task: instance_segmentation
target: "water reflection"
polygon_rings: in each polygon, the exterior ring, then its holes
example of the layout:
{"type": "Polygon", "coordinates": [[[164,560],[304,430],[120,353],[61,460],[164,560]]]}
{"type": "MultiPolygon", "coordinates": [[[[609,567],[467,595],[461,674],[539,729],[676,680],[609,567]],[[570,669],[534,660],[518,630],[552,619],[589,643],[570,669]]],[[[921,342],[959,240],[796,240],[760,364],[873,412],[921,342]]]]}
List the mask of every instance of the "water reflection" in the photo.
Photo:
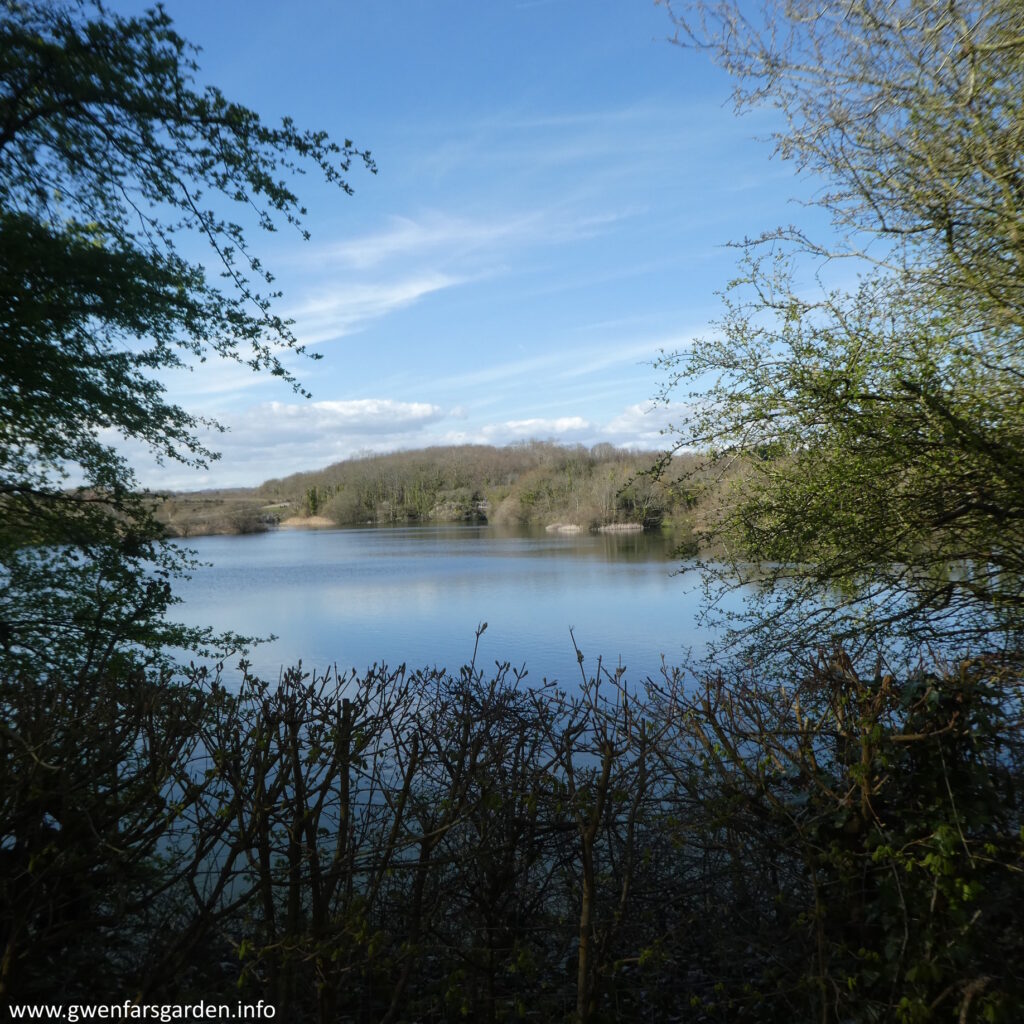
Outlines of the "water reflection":
{"type": "Polygon", "coordinates": [[[181,619],[247,634],[277,635],[278,641],[257,647],[250,657],[257,671],[275,679],[282,666],[301,660],[306,667],[365,668],[374,663],[456,667],[471,658],[477,625],[488,622],[478,661],[486,665],[506,661],[526,666],[530,677],[576,682],[579,670],[569,633],[571,627],[591,666],[600,654],[608,664],[624,664],[634,680],[659,673],[663,657],[678,665],[690,649],[704,646],[694,621],[699,602],[692,585],[676,576],[670,537],[639,534],[559,534],[484,526],[447,525],[318,531],[283,531],[247,537],[209,537],[186,542],[209,564],[182,588],[181,619]]]}

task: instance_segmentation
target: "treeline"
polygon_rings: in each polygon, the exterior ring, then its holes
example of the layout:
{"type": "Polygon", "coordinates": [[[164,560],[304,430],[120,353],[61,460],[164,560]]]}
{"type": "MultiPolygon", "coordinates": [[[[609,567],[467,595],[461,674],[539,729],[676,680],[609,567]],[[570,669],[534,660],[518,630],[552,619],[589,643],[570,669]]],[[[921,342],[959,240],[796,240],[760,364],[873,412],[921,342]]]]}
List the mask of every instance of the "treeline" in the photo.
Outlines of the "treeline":
{"type": "Polygon", "coordinates": [[[173,537],[192,537],[208,535],[231,535],[263,532],[276,526],[282,518],[290,513],[290,503],[270,504],[253,495],[250,489],[159,495],[155,501],[154,514],[166,532],[173,537]]]}
{"type": "MultiPolygon", "coordinates": [[[[669,479],[655,479],[650,472],[655,457],[649,452],[626,451],[605,443],[591,448],[533,441],[501,448],[479,445],[439,447],[345,460],[319,471],[266,481],[253,493],[267,503],[286,502],[301,515],[325,517],[339,525],[412,521],[484,520],[502,524],[543,525],[558,523],[590,528],[619,523],[651,528],[683,515],[694,504],[694,492],[669,479]]],[[[695,456],[680,456],[679,464],[697,465],[695,456]]]]}
{"type": "Polygon", "coordinates": [[[506,666],[487,679],[471,665],[456,675],[375,668],[361,678],[288,674],[276,686],[248,677],[234,693],[197,671],[184,683],[127,672],[88,689],[72,678],[3,677],[2,706],[18,710],[18,731],[3,729],[0,869],[0,990],[11,1003],[269,1003],[293,1021],[572,1021],[1017,1021],[1024,1001],[1024,935],[1019,928],[1024,762],[1020,680],[993,659],[919,669],[899,679],[835,654],[782,684],[753,676],[688,680],[673,671],[639,689],[601,669],[572,689],[522,684],[506,666]]]}
{"type": "Polygon", "coordinates": [[[501,525],[540,526],[563,525],[588,530],[617,524],[646,529],[671,527],[692,550],[696,547],[695,535],[706,523],[707,493],[718,486],[700,467],[700,458],[689,453],[675,456],[669,472],[653,473],[654,453],[619,449],[604,443],[590,448],[534,441],[501,448],[481,445],[447,446],[352,458],[318,470],[267,481],[255,488],[158,495],[154,514],[170,535],[181,537],[259,532],[295,517],[339,526],[412,522],[490,522],[501,525]]]}

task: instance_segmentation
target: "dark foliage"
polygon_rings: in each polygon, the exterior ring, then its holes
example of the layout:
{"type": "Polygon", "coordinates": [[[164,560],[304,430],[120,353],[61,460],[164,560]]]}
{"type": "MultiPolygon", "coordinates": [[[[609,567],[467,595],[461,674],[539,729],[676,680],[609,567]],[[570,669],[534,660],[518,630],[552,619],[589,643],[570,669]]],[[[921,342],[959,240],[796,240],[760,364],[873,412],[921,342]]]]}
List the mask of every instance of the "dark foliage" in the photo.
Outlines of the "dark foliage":
{"type": "Polygon", "coordinates": [[[7,997],[91,1001],[266,1000],[296,1020],[393,1020],[1014,1021],[1024,1003],[1024,947],[1015,917],[1022,869],[1022,692],[993,660],[922,668],[902,680],[877,670],[866,676],[839,653],[780,686],[754,676],[697,682],[669,674],[637,692],[603,670],[571,691],[522,685],[507,666],[488,679],[471,664],[456,675],[376,668],[361,678],[309,677],[296,669],[274,687],[248,676],[235,694],[196,674],[187,688],[127,680],[115,710],[73,688],[44,688],[25,678],[4,690],[3,779],[4,896],[7,997]]]}

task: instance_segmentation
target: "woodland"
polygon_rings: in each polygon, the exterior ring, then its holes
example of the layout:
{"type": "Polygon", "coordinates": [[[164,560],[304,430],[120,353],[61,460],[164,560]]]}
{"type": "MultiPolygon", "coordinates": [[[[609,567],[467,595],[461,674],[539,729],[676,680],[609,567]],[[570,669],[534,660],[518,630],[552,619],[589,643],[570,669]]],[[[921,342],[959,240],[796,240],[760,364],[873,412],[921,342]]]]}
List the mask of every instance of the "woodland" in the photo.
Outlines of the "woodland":
{"type": "Polygon", "coordinates": [[[259,532],[287,520],[326,522],[339,526],[406,523],[455,522],[491,523],[504,526],[576,526],[585,531],[626,524],[647,530],[665,528],[680,536],[679,545],[692,547],[703,520],[696,510],[710,501],[711,480],[699,472],[699,458],[692,454],[675,458],[672,476],[656,470],[651,452],[621,450],[607,443],[588,448],[541,441],[532,441],[500,448],[484,445],[437,447],[353,458],[321,469],[267,481],[255,488],[159,495],[154,513],[174,537],[259,532]]]}

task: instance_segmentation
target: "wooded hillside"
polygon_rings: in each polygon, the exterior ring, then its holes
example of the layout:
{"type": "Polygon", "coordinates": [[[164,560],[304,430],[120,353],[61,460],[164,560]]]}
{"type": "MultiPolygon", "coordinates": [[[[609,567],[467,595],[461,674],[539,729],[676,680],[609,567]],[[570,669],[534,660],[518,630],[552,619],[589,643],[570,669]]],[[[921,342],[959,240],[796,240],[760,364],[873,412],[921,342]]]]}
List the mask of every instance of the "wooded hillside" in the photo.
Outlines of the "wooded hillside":
{"type": "Polygon", "coordinates": [[[167,496],[158,514],[174,534],[185,536],[207,533],[251,532],[294,517],[322,517],[337,525],[408,522],[475,521],[510,525],[575,526],[585,530],[616,524],[629,524],[648,529],[669,525],[689,537],[701,524],[699,459],[694,455],[677,455],[671,474],[651,475],[652,453],[622,450],[605,443],[590,449],[535,441],[501,448],[481,445],[438,447],[350,459],[319,470],[267,481],[251,490],[167,496]]]}

